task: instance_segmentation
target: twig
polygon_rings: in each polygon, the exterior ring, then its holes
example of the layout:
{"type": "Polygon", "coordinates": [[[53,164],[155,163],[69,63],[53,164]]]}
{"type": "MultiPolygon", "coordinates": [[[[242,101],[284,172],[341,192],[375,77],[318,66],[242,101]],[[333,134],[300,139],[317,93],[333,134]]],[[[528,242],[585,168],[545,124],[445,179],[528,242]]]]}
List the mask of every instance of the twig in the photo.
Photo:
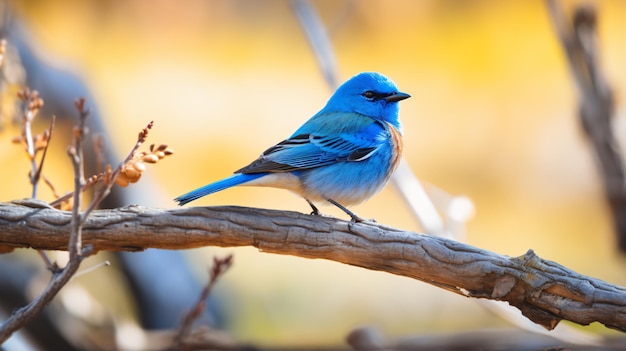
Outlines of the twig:
{"type": "Polygon", "coordinates": [[[125,166],[133,157],[139,148],[146,140],[150,130],[153,126],[153,120],[147,126],[138,133],[137,141],[127,156],[112,172],[105,170],[104,181],[105,186],[98,191],[94,196],[94,199],[86,211],[88,213],[94,210],[97,206],[110,192],[115,183],[116,179],[120,174],[125,166]]]}
{"type": "MultiPolygon", "coordinates": [[[[102,173],[97,175],[93,176],[86,180],[85,184],[83,186],[80,190],[81,193],[86,191],[96,184],[101,181],[105,173],[102,173]]],[[[49,203],[49,205],[55,208],[60,208],[61,204],[75,196],[75,192],[73,191],[61,196],[57,196],[57,198],[49,203]]],[[[49,185],[55,194],[56,192],[50,183],[49,185]]]]}
{"type": "MultiPolygon", "coordinates": [[[[41,311],[56,295],[76,273],[82,261],[94,252],[92,244],[83,245],[83,226],[89,215],[108,194],[115,183],[116,178],[141,144],[146,140],[149,130],[152,126],[152,122],[139,133],[138,140],[127,158],[113,172],[109,168],[102,177],[103,186],[95,193],[94,197],[84,212],[80,211],[81,206],[82,190],[85,184],[83,165],[83,144],[86,131],[85,122],[89,115],[89,111],[86,107],[84,99],[79,99],[74,103],[79,115],[79,121],[74,130],[74,145],[70,146],[67,152],[74,168],[74,182],[73,205],[69,221],[69,228],[65,226],[65,234],[69,233],[64,245],[64,249],[69,251],[69,262],[63,269],[53,269],[53,274],[50,282],[42,294],[26,306],[15,311],[0,327],[0,344],[10,337],[13,333],[38,315],[41,311]]],[[[50,205],[31,199],[32,203],[36,203],[45,208],[53,209],[50,205]]]]}
{"type": "Polygon", "coordinates": [[[110,261],[106,260],[104,261],[99,263],[83,270],[76,273],[72,278],[73,279],[77,278],[84,275],[88,274],[97,270],[104,267],[108,267],[111,265],[110,261]]]}
{"type": "MultiPolygon", "coordinates": [[[[85,122],[90,112],[85,107],[85,101],[82,99],[75,102],[75,106],[79,114],[79,122],[74,131],[74,146],[69,147],[67,152],[72,162],[74,170],[74,189],[81,189],[85,183],[84,176],[84,171],[82,166],[83,158],[83,141],[86,133],[85,122]]],[[[73,202],[71,226],[71,233],[69,241],[69,257],[70,262],[75,261],[79,261],[82,248],[82,225],[85,214],[81,214],[81,193],[75,190],[73,198],[73,202]]]]}
{"type": "Polygon", "coordinates": [[[43,175],[41,176],[44,182],[48,187],[52,193],[55,198],[59,198],[60,196],[57,191],[54,185],[51,181],[52,180],[48,179],[45,175],[43,175]]]}
{"type": "MultiPolygon", "coordinates": [[[[70,258],[68,263],[64,268],[60,269],[54,264],[55,268],[52,273],[51,281],[40,295],[27,305],[14,311],[10,317],[0,326],[0,344],[7,340],[12,334],[37,316],[43,309],[58,293],[68,282],[78,269],[83,259],[89,256],[93,251],[92,246],[88,245],[83,248],[81,244],[81,235],[82,225],[84,220],[81,216],[80,211],[80,203],[81,199],[80,192],[76,191],[70,223],[69,240],[69,244],[67,248],[70,258]]],[[[74,169],[75,177],[75,189],[80,189],[83,181],[82,176],[83,173],[82,168],[83,161],[82,154],[82,143],[85,131],[84,124],[87,114],[80,113],[79,124],[77,131],[74,136],[74,146],[68,150],[74,169]]]]}
{"type": "MultiPolygon", "coordinates": [[[[117,178],[128,164],[132,161],[138,149],[145,141],[148,135],[149,131],[153,126],[153,121],[151,121],[145,128],[141,130],[136,143],[127,156],[118,166],[114,171],[109,168],[102,173],[91,177],[84,183],[80,189],[80,192],[84,192],[93,186],[103,181],[108,185],[102,188],[101,191],[96,192],[94,199],[100,201],[108,195],[117,178]]],[[[49,203],[50,206],[58,208],[62,202],[66,201],[73,196],[75,196],[75,192],[71,192],[60,197],[49,203]]],[[[172,151],[165,145],[161,145],[163,148],[164,155],[171,155],[172,151]]],[[[89,211],[93,210],[96,206],[87,210],[89,211]]]]}
{"type": "Polygon", "coordinates": [[[567,19],[559,0],[547,0],[547,7],[555,31],[568,59],[570,73],[579,93],[579,119],[584,131],[591,142],[603,176],[604,191],[612,212],[618,241],[618,247],[626,253],[626,175],[623,158],[620,154],[618,144],[613,132],[612,119],[614,111],[614,100],[612,90],[602,73],[600,65],[596,28],[597,24],[597,14],[595,8],[590,5],[581,5],[575,8],[572,22],[567,19]]]}
{"type": "MultiPolygon", "coordinates": [[[[53,274],[50,282],[43,292],[29,304],[14,311],[11,315],[0,327],[0,344],[7,340],[10,336],[37,316],[43,309],[57,294],[61,289],[70,279],[78,269],[80,261],[69,261],[65,268],[53,274]]],[[[92,253],[90,245],[81,252],[81,256],[86,257],[92,253]]]]}
{"type": "Polygon", "coordinates": [[[231,254],[222,259],[214,257],[213,267],[209,270],[209,281],[202,291],[198,299],[190,311],[185,316],[178,333],[175,339],[174,346],[177,349],[184,349],[184,341],[190,332],[194,321],[202,314],[206,307],[206,302],[215,285],[220,277],[229,269],[232,264],[233,258],[232,254],[231,254]]]}
{"type": "Polygon", "coordinates": [[[29,88],[25,88],[18,93],[18,98],[24,102],[24,110],[22,119],[23,127],[23,140],[26,145],[26,150],[31,162],[31,170],[29,174],[30,180],[32,187],[32,198],[37,198],[38,179],[36,175],[38,171],[36,159],[36,148],[34,143],[35,141],[32,132],[32,124],[36,116],[43,105],[43,101],[39,96],[39,94],[36,90],[32,92],[29,88]]]}
{"type": "Polygon", "coordinates": [[[50,124],[47,135],[47,141],[44,146],[43,153],[33,180],[35,184],[38,184],[40,179],[41,179],[42,171],[44,163],[53,133],[55,124],[56,117],[52,116],[50,124]]]}
{"type": "MultiPolygon", "coordinates": [[[[171,249],[186,249],[207,246],[233,247],[238,246],[254,246],[264,252],[311,258],[321,258],[361,267],[414,278],[464,296],[505,301],[517,308],[528,318],[548,329],[553,329],[562,318],[584,325],[597,321],[609,327],[626,332],[626,289],[589,277],[581,275],[556,263],[539,258],[531,251],[519,257],[511,258],[448,239],[403,231],[373,223],[359,223],[355,225],[343,220],[291,212],[235,207],[190,208],[167,210],[129,206],[120,209],[94,211],[86,221],[83,230],[83,241],[92,245],[95,251],[136,251],[150,248],[171,249]]],[[[38,249],[67,249],[67,228],[70,222],[70,213],[49,208],[45,203],[28,203],[24,205],[0,203],[0,251],[21,247],[32,247],[38,249]]]]}
{"type": "Polygon", "coordinates": [[[44,262],[49,271],[54,272],[58,271],[59,269],[58,265],[50,259],[50,258],[47,253],[43,250],[37,250],[38,253],[44,262]]]}
{"type": "MultiPolygon", "coordinates": [[[[31,198],[36,199],[37,197],[39,180],[41,178],[43,166],[54,128],[55,119],[53,115],[48,131],[38,136],[44,144],[42,158],[37,166],[36,155],[40,148],[36,144],[36,140],[32,133],[32,124],[39,111],[44,103],[37,91],[32,91],[26,87],[18,92],[17,96],[24,104],[22,120],[22,137],[16,140],[26,145],[26,149],[31,165],[31,169],[29,173],[29,180],[32,186],[31,198]]],[[[43,260],[47,268],[53,272],[58,270],[58,266],[52,262],[46,252],[42,251],[37,252],[43,260]]],[[[0,43],[1,51],[4,53],[6,42],[0,43]]]]}

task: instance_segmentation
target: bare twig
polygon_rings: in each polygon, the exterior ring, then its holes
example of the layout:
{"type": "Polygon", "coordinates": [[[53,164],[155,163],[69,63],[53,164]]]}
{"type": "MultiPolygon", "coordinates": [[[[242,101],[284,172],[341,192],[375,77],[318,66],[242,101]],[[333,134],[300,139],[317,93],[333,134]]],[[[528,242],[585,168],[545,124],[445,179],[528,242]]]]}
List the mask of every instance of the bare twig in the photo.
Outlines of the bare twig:
{"type": "MultiPolygon", "coordinates": [[[[62,204],[75,196],[75,192],[73,191],[68,193],[61,196],[57,196],[57,198],[49,203],[49,205],[55,208],[59,208],[60,210],[62,204]]],[[[88,190],[93,186],[102,180],[105,174],[106,173],[101,173],[101,174],[93,176],[86,180],[84,186],[80,190],[81,194],[82,193],[88,190]]],[[[55,194],[56,192],[50,183],[49,185],[55,194]]]]}
{"type": "MultiPolygon", "coordinates": [[[[74,207],[71,215],[69,236],[67,248],[70,257],[69,261],[65,267],[61,269],[55,264],[52,265],[53,269],[51,281],[40,295],[27,305],[13,312],[11,316],[0,326],[0,344],[7,340],[12,334],[37,316],[43,309],[58,293],[68,282],[78,269],[83,259],[89,256],[93,251],[90,244],[83,248],[81,244],[81,236],[82,224],[84,220],[79,212],[81,199],[80,192],[76,191],[76,195],[74,198],[74,207]]],[[[83,183],[82,172],[83,161],[82,154],[82,144],[85,132],[84,125],[87,114],[80,113],[79,124],[74,135],[74,146],[68,150],[74,168],[75,178],[75,189],[80,189],[83,183]]]]}
{"type": "MultiPolygon", "coordinates": [[[[374,270],[384,271],[417,279],[463,296],[506,301],[520,310],[526,317],[548,329],[553,329],[563,318],[583,325],[597,321],[611,328],[626,331],[626,289],[572,271],[554,262],[543,260],[530,251],[523,256],[511,258],[448,239],[403,231],[373,223],[352,223],[337,219],[289,212],[237,207],[191,208],[167,210],[131,206],[118,209],[94,211],[84,224],[83,241],[93,246],[94,250],[123,251],[135,251],[149,248],[184,249],[206,246],[253,246],[265,252],[298,256],[308,258],[322,258],[374,270]]],[[[72,216],[69,212],[52,209],[45,204],[30,202],[23,205],[0,203],[0,252],[19,247],[30,247],[38,249],[67,249],[67,230],[72,216]]]]}
{"type": "Polygon", "coordinates": [[[37,198],[38,180],[37,174],[38,170],[36,159],[36,155],[37,149],[35,145],[35,139],[32,133],[32,124],[39,111],[44,103],[36,90],[32,91],[27,88],[25,88],[18,93],[18,98],[24,102],[24,108],[22,122],[23,127],[22,134],[22,139],[26,146],[26,150],[31,163],[31,170],[29,174],[30,180],[32,187],[32,198],[37,198]]]}
{"type": "Polygon", "coordinates": [[[602,73],[600,65],[596,28],[597,24],[597,13],[595,7],[588,5],[581,5],[576,8],[571,23],[567,18],[560,2],[556,0],[547,0],[547,7],[555,31],[567,57],[571,76],[577,88],[579,96],[579,118],[584,131],[591,142],[603,176],[604,191],[610,205],[614,221],[619,248],[626,253],[626,174],[615,136],[613,132],[612,117],[614,110],[614,100],[612,90],[602,73]]]}
{"type": "Polygon", "coordinates": [[[113,171],[107,170],[104,174],[104,182],[105,186],[100,189],[94,196],[94,200],[91,204],[87,210],[89,212],[93,211],[96,207],[110,192],[110,191],[115,184],[117,178],[120,174],[124,168],[127,163],[131,160],[137,151],[140,146],[144,143],[147,138],[149,131],[153,125],[153,121],[151,121],[146,127],[139,132],[137,140],[135,144],[131,150],[128,155],[113,171]]]}
{"type": "MultiPolygon", "coordinates": [[[[27,87],[18,92],[17,97],[23,102],[22,129],[22,135],[14,140],[14,141],[25,145],[27,154],[31,164],[31,169],[29,173],[29,180],[32,186],[31,196],[33,199],[37,198],[38,188],[39,181],[42,175],[42,170],[43,166],[54,128],[55,119],[53,115],[49,129],[45,132],[33,137],[32,126],[34,120],[44,103],[37,91],[32,91],[27,87]],[[43,147],[43,154],[38,166],[36,158],[38,151],[43,147]]],[[[45,251],[37,251],[50,271],[56,271],[58,267],[49,257],[45,251]]],[[[3,57],[6,47],[6,40],[0,45],[3,57]]]]}
{"type": "Polygon", "coordinates": [[[202,291],[198,299],[190,311],[185,316],[175,340],[175,349],[184,349],[184,341],[190,332],[194,321],[202,314],[206,307],[206,302],[210,294],[218,280],[230,267],[232,264],[233,258],[232,254],[222,259],[214,257],[213,267],[209,270],[209,281],[202,291]]]}
{"type": "MultiPolygon", "coordinates": [[[[70,279],[78,269],[80,261],[70,261],[65,268],[53,273],[52,277],[50,282],[43,292],[29,304],[14,311],[11,315],[0,327],[0,344],[7,340],[12,334],[36,317],[43,309],[57,294],[61,289],[70,279]]],[[[85,257],[91,254],[91,247],[86,247],[81,254],[85,257]]]]}
{"type": "MultiPolygon", "coordinates": [[[[67,152],[72,162],[74,170],[74,189],[81,189],[85,183],[84,172],[82,165],[83,159],[83,143],[86,132],[85,123],[90,112],[85,108],[85,102],[83,98],[75,102],[75,106],[79,114],[79,122],[74,131],[74,145],[68,148],[67,152]]],[[[73,202],[71,228],[70,226],[71,233],[69,241],[69,249],[70,262],[75,261],[79,261],[82,248],[82,226],[85,214],[81,214],[81,200],[82,196],[80,192],[76,191],[74,193],[73,202]]]]}
{"type": "MultiPolygon", "coordinates": [[[[94,194],[94,200],[91,204],[97,204],[109,194],[111,189],[114,184],[125,186],[139,180],[142,173],[145,169],[144,163],[156,163],[161,159],[174,153],[167,145],[162,144],[157,147],[150,145],[150,152],[138,152],[139,147],[144,143],[148,135],[149,131],[153,126],[152,120],[146,127],[141,130],[136,143],[129,153],[127,157],[113,170],[109,167],[102,173],[90,177],[81,187],[80,192],[84,192],[94,186],[100,183],[106,184],[101,189],[94,194]]],[[[74,196],[74,192],[59,197],[50,203],[49,205],[56,208],[60,208],[61,204],[74,196]]],[[[94,209],[96,205],[86,210],[89,212],[94,209]]]]}
{"type": "Polygon", "coordinates": [[[47,154],[54,129],[56,117],[52,116],[49,128],[47,132],[47,137],[45,145],[43,149],[43,153],[35,174],[34,177],[33,182],[38,185],[40,178],[41,180],[42,171],[45,159],[47,154]]]}
{"type": "MultiPolygon", "coordinates": [[[[50,282],[41,295],[26,306],[15,311],[0,327],[0,344],[10,337],[13,333],[38,315],[41,311],[56,295],[76,273],[82,261],[94,252],[91,244],[83,245],[83,226],[89,215],[104,198],[108,195],[123,167],[131,160],[137,149],[147,139],[148,131],[152,126],[152,122],[139,133],[138,139],[127,158],[114,170],[108,169],[102,176],[101,181],[104,185],[95,192],[94,197],[83,213],[81,207],[82,190],[86,184],[83,167],[83,145],[86,132],[85,122],[89,115],[89,111],[86,107],[84,99],[79,99],[74,103],[79,115],[79,121],[74,130],[74,140],[73,145],[69,147],[67,152],[74,168],[74,182],[73,205],[68,225],[64,227],[66,238],[64,249],[69,251],[69,261],[65,267],[61,269],[56,264],[52,265],[53,274],[50,282]]],[[[37,203],[46,208],[53,208],[47,204],[38,202],[34,198],[32,203],[37,203]]]]}

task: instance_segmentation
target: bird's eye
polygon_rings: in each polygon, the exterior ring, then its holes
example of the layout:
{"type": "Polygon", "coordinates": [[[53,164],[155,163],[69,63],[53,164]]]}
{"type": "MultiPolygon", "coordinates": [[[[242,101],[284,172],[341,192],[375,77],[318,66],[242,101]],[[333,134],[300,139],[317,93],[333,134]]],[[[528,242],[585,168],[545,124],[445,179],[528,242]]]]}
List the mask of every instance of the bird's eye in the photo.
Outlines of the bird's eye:
{"type": "Polygon", "coordinates": [[[362,94],[365,98],[369,99],[373,99],[375,97],[375,93],[371,91],[367,91],[362,94]]]}

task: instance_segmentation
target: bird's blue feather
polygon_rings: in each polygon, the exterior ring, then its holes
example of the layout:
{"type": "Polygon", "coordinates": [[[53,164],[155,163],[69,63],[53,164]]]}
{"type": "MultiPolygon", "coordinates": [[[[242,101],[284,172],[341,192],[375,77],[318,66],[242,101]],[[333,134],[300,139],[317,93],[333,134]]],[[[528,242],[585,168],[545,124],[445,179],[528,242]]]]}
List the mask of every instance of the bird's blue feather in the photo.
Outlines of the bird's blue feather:
{"type": "Polygon", "coordinates": [[[219,191],[257,179],[265,175],[261,173],[253,174],[244,174],[238,173],[229,177],[201,187],[178,197],[174,200],[178,202],[180,206],[188,203],[202,197],[219,191]]]}
{"type": "Polygon", "coordinates": [[[328,201],[338,205],[355,219],[355,215],[342,206],[359,203],[372,196],[385,185],[398,162],[402,148],[401,126],[398,117],[398,101],[408,98],[408,94],[399,92],[393,82],[379,73],[366,72],[357,75],[339,87],[323,108],[306,122],[290,137],[263,152],[260,157],[228,178],[207,185],[175,199],[182,205],[206,195],[240,184],[277,187],[292,190],[310,201],[328,201]]]}
{"type": "Polygon", "coordinates": [[[244,173],[291,171],[302,170],[321,167],[340,162],[357,160],[362,161],[364,157],[372,154],[379,148],[384,146],[389,139],[389,130],[380,122],[375,119],[365,116],[335,112],[318,114],[299,129],[292,137],[265,151],[255,162],[237,171],[244,173]],[[353,153],[358,153],[359,157],[352,157],[353,153]]]}

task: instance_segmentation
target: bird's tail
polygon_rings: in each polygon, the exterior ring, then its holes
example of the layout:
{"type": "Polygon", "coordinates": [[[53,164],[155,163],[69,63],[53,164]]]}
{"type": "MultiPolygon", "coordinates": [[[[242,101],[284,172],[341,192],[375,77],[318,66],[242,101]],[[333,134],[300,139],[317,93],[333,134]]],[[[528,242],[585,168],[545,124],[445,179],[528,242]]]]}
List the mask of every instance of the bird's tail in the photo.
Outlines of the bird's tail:
{"type": "Polygon", "coordinates": [[[237,173],[232,176],[201,187],[174,199],[174,201],[178,202],[178,205],[181,206],[207,195],[232,187],[238,185],[251,181],[265,175],[264,173],[247,174],[237,173]]]}

